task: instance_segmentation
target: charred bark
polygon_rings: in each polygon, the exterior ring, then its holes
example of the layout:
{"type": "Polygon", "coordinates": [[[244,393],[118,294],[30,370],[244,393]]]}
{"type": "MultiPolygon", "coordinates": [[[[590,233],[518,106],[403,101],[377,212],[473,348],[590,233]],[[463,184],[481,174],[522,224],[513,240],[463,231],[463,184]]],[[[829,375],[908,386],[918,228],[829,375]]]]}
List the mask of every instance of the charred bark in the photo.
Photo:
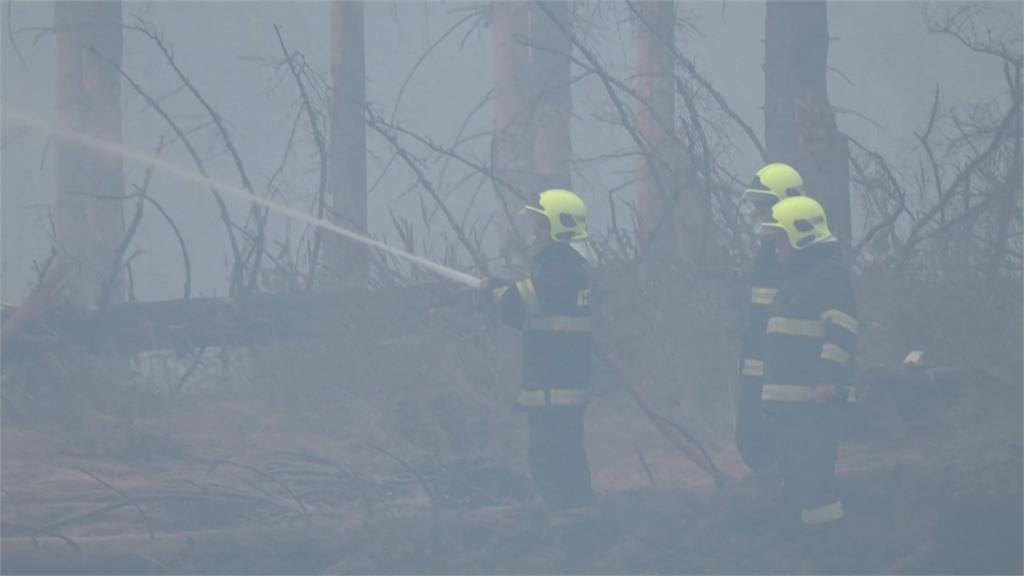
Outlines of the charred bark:
{"type": "Polygon", "coordinates": [[[829,102],[827,85],[829,40],[826,3],[820,0],[810,1],[772,1],[767,3],[765,34],[765,131],[768,161],[790,163],[803,175],[808,194],[821,202],[826,211],[832,232],[848,244],[851,239],[851,220],[849,190],[849,147],[846,136],[838,130],[833,109],[829,102]]]}
{"type": "Polygon", "coordinates": [[[545,9],[531,5],[531,30],[533,37],[531,60],[536,76],[536,102],[534,147],[533,153],[536,176],[537,192],[553,188],[572,189],[571,165],[572,146],[571,141],[571,58],[572,47],[571,38],[561,30],[571,30],[571,2],[562,0],[541,2],[545,9]]]}
{"type": "Polygon", "coordinates": [[[495,176],[495,187],[499,200],[498,229],[501,257],[510,265],[524,265],[526,247],[517,215],[536,185],[533,179],[533,143],[530,128],[530,49],[527,43],[530,33],[530,3],[517,1],[503,1],[492,3],[492,41],[495,82],[495,114],[492,147],[492,163],[495,176]]]}
{"type": "MultiPolygon", "coordinates": [[[[338,1],[331,4],[331,71],[332,87],[330,116],[329,185],[333,204],[331,217],[339,225],[364,234],[367,228],[367,211],[365,89],[364,6],[361,1],[338,1]]],[[[332,239],[330,265],[338,284],[345,287],[366,288],[368,280],[368,259],[364,249],[342,240],[332,239]]]]}
{"type": "Polygon", "coordinates": [[[678,132],[676,120],[675,32],[676,14],[675,2],[640,2],[632,5],[636,21],[637,41],[638,93],[642,101],[638,111],[638,129],[648,148],[638,166],[639,178],[637,197],[641,247],[657,260],[673,262],[685,270],[697,266],[702,259],[704,230],[706,225],[707,198],[686,174],[692,168],[685,159],[683,143],[687,135],[678,132]]]}
{"type": "MultiPolygon", "coordinates": [[[[123,165],[120,157],[63,140],[56,143],[56,244],[61,255],[71,267],[69,274],[69,295],[77,305],[86,307],[98,304],[104,289],[110,291],[109,302],[119,302],[124,300],[124,285],[120,274],[104,287],[124,232],[123,203],[98,201],[97,196],[124,196],[123,165]]],[[[120,2],[91,1],[87,2],[56,2],[54,12],[57,46],[57,89],[58,121],[61,127],[112,142],[121,141],[121,79],[117,70],[105,62],[112,62],[119,66],[122,60],[123,40],[120,2]]]]}

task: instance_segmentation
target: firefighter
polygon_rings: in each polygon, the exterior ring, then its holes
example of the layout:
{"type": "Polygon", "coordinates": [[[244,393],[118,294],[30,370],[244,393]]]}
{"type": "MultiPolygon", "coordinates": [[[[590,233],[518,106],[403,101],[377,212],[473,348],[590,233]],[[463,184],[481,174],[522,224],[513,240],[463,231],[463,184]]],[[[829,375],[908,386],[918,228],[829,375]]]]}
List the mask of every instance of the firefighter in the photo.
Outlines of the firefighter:
{"type": "Polygon", "coordinates": [[[547,508],[557,510],[583,507],[593,501],[591,477],[584,446],[584,415],[591,370],[590,299],[590,274],[587,261],[570,244],[587,239],[586,208],[581,198],[567,190],[553,189],[540,193],[536,205],[526,207],[523,212],[530,216],[529,244],[532,256],[530,276],[513,283],[504,283],[491,279],[484,280],[483,289],[491,293],[505,324],[522,330],[523,380],[517,403],[527,412],[529,434],[528,458],[531,477],[547,508]]]}
{"type": "MultiPolygon", "coordinates": [[[[763,377],[762,347],[768,315],[777,292],[781,271],[773,242],[762,240],[755,258],[751,275],[751,302],[743,335],[741,356],[738,367],[738,380],[739,384],[735,433],[738,450],[747,466],[756,471],[764,470],[775,463],[772,437],[766,433],[761,410],[761,388],[763,377]]],[[[799,173],[788,164],[772,163],[761,168],[745,191],[744,198],[752,203],[756,211],[756,220],[760,222],[770,218],[772,206],[785,198],[804,195],[804,183],[799,173]]]]}
{"type": "Polygon", "coordinates": [[[824,210],[818,202],[806,196],[784,199],[773,206],[771,218],[762,223],[763,230],[771,233],[782,273],[767,323],[763,345],[764,375],[761,399],[777,440],[778,461],[783,481],[783,499],[790,524],[803,533],[802,543],[809,546],[810,558],[827,561],[838,552],[840,522],[844,516],[843,504],[835,488],[835,464],[839,433],[837,416],[843,404],[854,400],[854,360],[858,328],[855,298],[848,269],[838,243],[829,230],[824,210]]]}

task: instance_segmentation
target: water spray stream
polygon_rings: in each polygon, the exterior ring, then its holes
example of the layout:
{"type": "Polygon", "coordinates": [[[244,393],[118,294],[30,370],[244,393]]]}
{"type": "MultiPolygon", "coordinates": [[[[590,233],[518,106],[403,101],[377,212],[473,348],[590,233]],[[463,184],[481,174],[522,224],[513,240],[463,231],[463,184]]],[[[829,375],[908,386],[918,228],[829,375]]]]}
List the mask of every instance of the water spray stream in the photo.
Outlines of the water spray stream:
{"type": "Polygon", "coordinates": [[[214,187],[226,194],[263,207],[282,215],[308,224],[369,247],[374,248],[453,281],[472,288],[479,288],[482,280],[473,276],[401,250],[384,243],[289,207],[252,194],[242,188],[215,178],[209,178],[193,171],[145,152],[140,151],[112,142],[53,125],[29,115],[4,109],[5,120],[10,120],[61,139],[121,157],[126,160],[139,163],[192,183],[214,187]]]}
{"type": "MultiPolygon", "coordinates": [[[[483,281],[473,276],[406,252],[381,242],[291,208],[251,194],[242,188],[214,178],[209,178],[190,170],[147,153],[132,149],[119,144],[89,136],[76,131],[58,127],[28,115],[5,109],[4,116],[26,126],[70,142],[74,142],[96,150],[119,156],[126,160],[140,163],[192,183],[218,188],[221,192],[264,207],[285,216],[301,221],[363,245],[380,250],[453,281],[472,288],[479,288],[483,281]]],[[[649,404],[641,392],[626,375],[624,365],[613,355],[594,342],[594,350],[612,369],[629,392],[632,398],[670,441],[701,468],[713,477],[719,486],[729,478],[722,474],[708,455],[693,438],[676,435],[656,419],[656,414],[648,408],[649,404]]]]}

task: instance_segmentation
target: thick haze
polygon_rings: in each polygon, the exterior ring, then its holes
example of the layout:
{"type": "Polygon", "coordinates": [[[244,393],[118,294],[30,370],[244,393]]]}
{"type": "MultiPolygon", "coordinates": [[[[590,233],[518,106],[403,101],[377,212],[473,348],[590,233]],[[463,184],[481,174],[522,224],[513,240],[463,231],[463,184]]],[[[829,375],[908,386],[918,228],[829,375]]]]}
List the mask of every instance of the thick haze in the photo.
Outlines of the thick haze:
{"type": "MultiPolygon", "coordinates": [[[[181,67],[225,119],[256,187],[261,190],[280,164],[297,110],[297,91],[290,77],[273,68],[282,59],[272,25],[279,24],[290,50],[302,52],[315,70],[328,72],[328,4],[311,2],[221,3],[124,2],[125,22],[141,17],[158,26],[181,67]]],[[[842,2],[829,4],[831,101],[840,110],[840,129],[906,166],[916,166],[914,131],[922,130],[937,85],[945,103],[994,99],[1006,87],[996,60],[971,53],[950,38],[927,34],[922,3],[842,2]]],[[[754,130],[762,131],[764,6],[762,2],[681,4],[681,14],[691,25],[678,34],[683,49],[754,130]]],[[[4,119],[2,165],[2,285],[4,302],[19,302],[33,281],[32,262],[49,251],[45,214],[54,197],[53,157],[41,136],[24,132],[4,119]]],[[[465,118],[493,87],[489,30],[482,26],[471,32],[468,22],[448,37],[420,67],[399,103],[395,122],[445,145],[452,144],[465,118]]],[[[372,2],[366,6],[367,98],[381,114],[390,115],[403,82],[424,51],[478,2],[372,2]]],[[[16,2],[2,11],[2,104],[47,119],[55,117],[55,39],[36,30],[53,24],[52,2],[16,2]],[[11,29],[25,63],[13,49],[11,29]]],[[[208,192],[158,174],[150,191],[165,204],[185,235],[192,257],[194,294],[225,294],[229,255],[223,229],[208,192]]],[[[388,208],[420,225],[420,206],[415,194],[406,194],[415,178],[396,162],[380,178],[392,154],[386,143],[370,134],[368,167],[370,228],[375,235],[396,241],[388,208]]],[[[180,297],[181,275],[176,243],[163,221],[151,216],[145,218],[135,243],[146,252],[134,261],[136,293],[143,300],[180,297]]],[[[137,34],[125,32],[124,68],[187,127],[203,122],[200,109],[183,90],[151,42],[137,34]]],[[[605,122],[608,100],[597,79],[589,78],[574,85],[574,155],[586,158],[628,147],[630,141],[622,128],[605,122]]],[[[577,22],[593,22],[580,32],[616,75],[627,78],[634,29],[621,8],[577,2],[577,22]]],[[[632,161],[578,163],[574,186],[590,203],[595,229],[607,225],[607,191],[631,179],[632,161]]],[[[316,184],[317,158],[304,117],[285,172],[276,185],[289,205],[308,207],[316,184]]],[[[169,129],[125,83],[123,139],[130,146],[149,151],[169,129]]],[[[212,131],[207,129],[195,138],[212,174],[237,182],[237,174],[212,131]]],[[[463,135],[477,135],[473,145],[462,148],[484,162],[488,157],[492,113],[489,102],[474,114],[463,135]]],[[[467,172],[453,163],[439,187],[446,194],[467,172]]],[[[756,170],[759,160],[746,149],[733,161],[741,173],[756,170]]],[[[461,215],[475,186],[464,185],[450,198],[461,215]]],[[[473,209],[482,220],[494,205],[487,186],[473,209]]],[[[176,145],[163,156],[184,166],[192,166],[182,147],[176,145]]],[[[141,181],[141,167],[126,163],[126,186],[141,181]]],[[[439,217],[432,226],[436,243],[449,229],[439,217]]],[[[287,223],[272,216],[272,233],[280,238],[287,223]]],[[[428,176],[435,178],[444,167],[430,164],[428,176]]],[[[232,212],[241,216],[249,208],[234,202],[232,212]]]]}

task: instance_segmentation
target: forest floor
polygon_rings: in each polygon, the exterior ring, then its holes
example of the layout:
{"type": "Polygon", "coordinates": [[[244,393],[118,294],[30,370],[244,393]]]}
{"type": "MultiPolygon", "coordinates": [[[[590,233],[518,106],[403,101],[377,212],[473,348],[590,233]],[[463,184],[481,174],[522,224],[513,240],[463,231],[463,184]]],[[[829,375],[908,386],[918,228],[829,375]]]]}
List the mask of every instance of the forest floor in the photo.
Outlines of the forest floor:
{"type": "MultiPolygon", "coordinates": [[[[157,386],[154,373],[185,363],[157,353],[129,360],[103,359],[105,372],[125,375],[111,379],[84,378],[78,390],[56,385],[29,388],[5,373],[2,433],[2,573],[795,573],[804,569],[798,546],[780,524],[779,481],[771,474],[751,475],[733,448],[727,395],[693,407],[706,393],[680,391],[667,366],[652,366],[624,343],[622,352],[639,366],[646,392],[660,411],[689,426],[732,480],[720,489],[665,440],[600,366],[595,365],[595,398],[587,412],[587,448],[599,501],[592,509],[576,514],[546,514],[533,495],[526,472],[524,416],[514,410],[516,338],[471,315],[439,313],[401,323],[401,329],[364,338],[357,330],[333,343],[284,344],[249,350],[213,351],[185,387],[157,386]]],[[[887,389],[877,384],[850,422],[837,467],[850,530],[837,569],[857,573],[1022,573],[1022,384],[1012,357],[1006,370],[939,371],[887,389]]],[[[719,352],[724,366],[733,352],[719,352]]]]}

